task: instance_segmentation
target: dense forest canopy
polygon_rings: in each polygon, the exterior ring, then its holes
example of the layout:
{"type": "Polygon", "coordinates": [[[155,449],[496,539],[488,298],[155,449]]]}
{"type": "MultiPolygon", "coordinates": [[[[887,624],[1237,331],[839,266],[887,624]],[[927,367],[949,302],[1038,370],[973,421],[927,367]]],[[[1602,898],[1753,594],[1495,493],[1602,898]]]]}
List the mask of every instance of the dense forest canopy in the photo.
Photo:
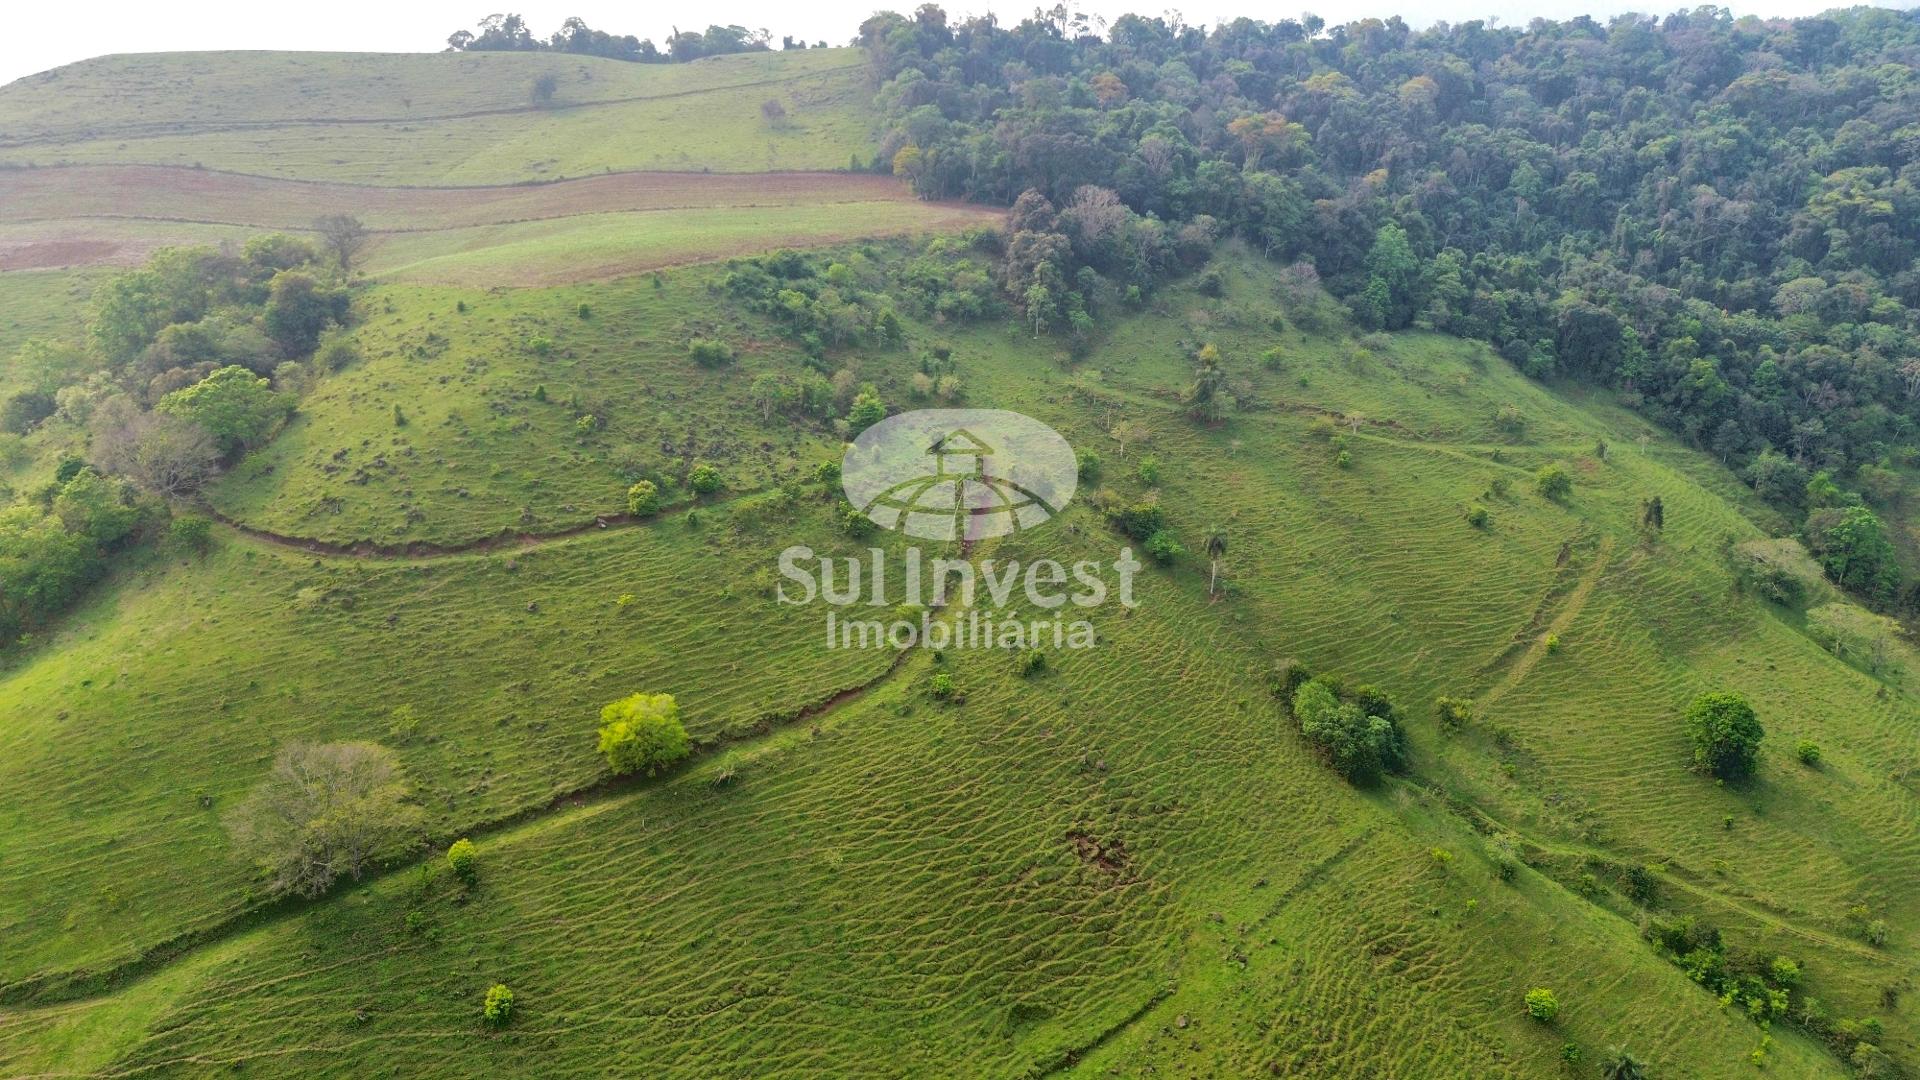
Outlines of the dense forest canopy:
{"type": "Polygon", "coordinates": [[[1398,18],[1327,27],[1319,20],[1231,20],[1209,30],[1164,18],[1123,15],[1102,35],[1060,6],[1006,29],[989,16],[956,23],[928,4],[909,16],[879,13],[860,27],[889,124],[879,163],[910,179],[922,196],[1016,203],[1005,285],[1038,326],[1068,326],[1095,301],[1087,266],[1114,281],[1144,284],[1179,257],[1179,237],[1234,231],[1275,259],[1303,264],[1371,328],[1424,327],[1488,341],[1533,375],[1567,375],[1619,388],[1633,404],[1737,468],[1774,502],[1812,512],[1875,499],[1877,471],[1912,463],[1920,378],[1920,13],[1859,9],[1792,21],[1732,17],[1724,8],[1501,28],[1476,21],[1415,31],[1398,18]]]}

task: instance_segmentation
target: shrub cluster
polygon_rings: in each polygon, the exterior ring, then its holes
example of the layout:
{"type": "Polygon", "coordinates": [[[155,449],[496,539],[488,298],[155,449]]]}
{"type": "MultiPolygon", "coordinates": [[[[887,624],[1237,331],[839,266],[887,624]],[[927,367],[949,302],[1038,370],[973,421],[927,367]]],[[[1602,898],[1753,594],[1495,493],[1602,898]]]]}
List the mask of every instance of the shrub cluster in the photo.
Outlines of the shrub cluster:
{"type": "Polygon", "coordinates": [[[1290,695],[1292,714],[1302,733],[1335,770],[1350,781],[1361,784],[1376,782],[1384,773],[1404,771],[1407,763],[1404,742],[1395,707],[1387,695],[1365,684],[1349,690],[1334,676],[1320,676],[1302,681],[1290,695]]]}

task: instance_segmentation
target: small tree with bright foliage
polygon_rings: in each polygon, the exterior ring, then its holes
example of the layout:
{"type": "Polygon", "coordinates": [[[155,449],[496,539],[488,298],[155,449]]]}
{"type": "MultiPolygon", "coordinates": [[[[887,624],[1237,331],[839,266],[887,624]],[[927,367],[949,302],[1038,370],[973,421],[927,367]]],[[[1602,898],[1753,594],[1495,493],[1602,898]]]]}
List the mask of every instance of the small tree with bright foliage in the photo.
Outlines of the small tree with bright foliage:
{"type": "Polygon", "coordinates": [[[651,481],[643,480],[636,483],[629,488],[627,495],[629,513],[637,517],[648,516],[658,512],[661,506],[661,500],[657,486],[651,481]]]}
{"type": "Polygon", "coordinates": [[[503,1027],[510,1021],[514,1006],[514,995],[512,990],[504,984],[495,984],[487,990],[483,1004],[483,1020],[490,1027],[498,1028],[503,1027]]]}
{"type": "Polygon", "coordinates": [[[1560,1006],[1554,993],[1548,988],[1535,988],[1528,991],[1525,997],[1526,1010],[1530,1018],[1543,1023],[1550,1022],[1557,1016],[1560,1006]]]}
{"type": "Polygon", "coordinates": [[[677,704],[672,695],[638,693],[604,706],[599,731],[599,751],[604,754],[615,776],[641,772],[650,776],[686,758],[691,750],[690,739],[678,715],[677,704]]]}
{"type": "Polygon", "coordinates": [[[1572,490],[1572,479],[1563,467],[1557,464],[1549,464],[1541,469],[1536,475],[1536,488],[1542,496],[1555,501],[1562,501],[1570,495],[1572,490]]]}
{"type": "Polygon", "coordinates": [[[473,884],[477,878],[477,849],[470,839],[462,838],[449,846],[446,856],[449,866],[457,878],[469,886],[473,884]]]}
{"type": "Polygon", "coordinates": [[[886,407],[878,395],[870,391],[864,391],[855,396],[847,418],[850,433],[857,434],[886,417],[886,407]]]}

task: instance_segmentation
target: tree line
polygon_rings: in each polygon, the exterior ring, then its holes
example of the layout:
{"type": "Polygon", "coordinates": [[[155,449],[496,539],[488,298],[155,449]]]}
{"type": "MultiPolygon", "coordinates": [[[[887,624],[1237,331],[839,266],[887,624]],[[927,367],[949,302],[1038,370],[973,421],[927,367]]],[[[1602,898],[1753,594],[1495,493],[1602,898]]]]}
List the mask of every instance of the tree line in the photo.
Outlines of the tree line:
{"type": "MultiPolygon", "coordinates": [[[[568,17],[559,29],[546,38],[537,37],[520,14],[494,14],[480,20],[475,31],[460,29],[447,38],[448,52],[541,51],[593,56],[636,63],[681,63],[712,56],[749,52],[763,52],[772,49],[769,31],[733,25],[711,25],[703,32],[673,30],[663,49],[649,39],[592,29],[581,17],[568,17]]],[[[788,36],[781,41],[782,49],[806,49],[808,43],[788,36]]],[[[827,47],[823,40],[813,47],[827,47]]]]}

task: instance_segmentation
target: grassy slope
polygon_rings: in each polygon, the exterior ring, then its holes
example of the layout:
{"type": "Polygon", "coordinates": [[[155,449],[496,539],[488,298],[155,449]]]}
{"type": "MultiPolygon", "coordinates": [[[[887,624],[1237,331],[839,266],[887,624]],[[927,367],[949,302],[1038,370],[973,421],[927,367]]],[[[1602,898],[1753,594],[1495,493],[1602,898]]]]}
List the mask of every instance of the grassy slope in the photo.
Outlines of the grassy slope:
{"type": "Polygon", "coordinates": [[[402,703],[417,709],[422,728],[404,749],[434,821],[451,828],[530,806],[594,780],[593,750],[569,721],[634,688],[706,673],[681,693],[696,735],[716,737],[792,711],[871,675],[880,659],[819,651],[813,622],[738,594],[749,582],[708,568],[741,565],[761,545],[735,533],[724,514],[711,527],[691,528],[678,516],[657,528],[595,535],[535,551],[406,563],[322,559],[236,542],[206,561],[151,566],[73,620],[0,690],[13,723],[0,733],[0,787],[8,791],[0,858],[15,883],[0,896],[8,981],[39,970],[116,959],[245,904],[246,874],[227,854],[216,811],[234,791],[235,763],[253,773],[290,737],[392,740],[389,712],[402,703]],[[80,731],[136,717],[127,735],[86,751],[80,731]],[[702,646],[723,639],[742,646],[760,662],[744,665],[739,652],[702,646]],[[614,603],[625,592],[642,600],[624,609],[614,603]]]}
{"type": "MultiPolygon", "coordinates": [[[[737,779],[715,788],[712,768],[486,840],[481,895],[463,903],[445,880],[401,875],[296,921],[248,935],[219,967],[166,990],[162,1015],[132,1014],[152,1035],[118,1064],[184,1074],[265,1053],[299,1073],[459,1075],[478,1070],[563,1076],[641,1069],[664,1075],[709,1075],[716,1055],[755,1062],[754,1073],[1018,1074],[1057,1065],[1109,1035],[1129,1047],[1117,1060],[1210,1072],[1540,1076],[1568,1038],[1592,1047],[1624,1026],[1659,1044],[1686,1041],[1699,1060],[1734,1060],[1755,1037],[1611,925],[1530,876],[1516,889],[1491,882],[1468,837],[1420,805],[1353,794],[1312,763],[1241,669],[1259,656],[1206,606],[1196,573],[1148,581],[1139,617],[1102,619],[1103,650],[1062,659],[1036,681],[1016,680],[1002,656],[955,658],[964,705],[938,706],[924,695],[925,656],[818,726],[761,741],[734,759],[737,779]],[[1517,948],[1534,964],[1572,965],[1599,978],[1555,1032],[1542,1031],[1513,1016],[1532,971],[1506,963],[1517,948]],[[514,1030],[502,1039],[473,1039],[472,1000],[496,979],[515,986],[524,1004],[514,1030]],[[1081,832],[1126,852],[1117,869],[1084,861],[1065,838],[1081,832]],[[1172,687],[1183,724],[1143,722],[1137,706],[1172,687]],[[1455,868],[1438,869],[1426,843],[1463,845],[1455,868]],[[419,911],[431,930],[405,933],[407,912],[419,911]]],[[[112,1027],[83,1009],[21,1017],[11,1046],[39,1046],[77,1026],[112,1027]]],[[[1824,1072],[1817,1054],[1787,1035],[1779,1060],[1797,1075],[1824,1072]]],[[[1096,555],[1110,543],[1091,527],[1065,550],[1096,555]]]]}
{"type": "Polygon", "coordinates": [[[102,58],[17,82],[0,90],[0,164],[127,163],[195,165],[273,176],[380,184],[498,184],[639,169],[736,172],[845,168],[852,156],[870,154],[872,114],[863,61],[857,50],[839,49],[718,57],[686,65],[639,65],[591,58],[490,54],[436,56],[272,53],[168,54],[102,58]],[[544,72],[560,79],[554,108],[533,109],[529,87],[544,72]],[[772,97],[783,101],[790,122],[775,130],[761,118],[759,105],[772,97]],[[134,99],[161,103],[132,119],[115,103],[134,99]]]}
{"type": "Polygon", "coordinates": [[[649,269],[761,252],[776,246],[806,247],[858,238],[956,231],[967,227],[997,224],[1001,215],[980,208],[888,199],[788,206],[745,206],[672,211],[578,215],[556,220],[470,228],[395,238],[384,243],[368,262],[369,272],[399,280],[472,285],[533,285],[604,279],[649,269]]]}
{"type": "Polygon", "coordinates": [[[663,289],[644,278],[558,290],[478,291],[390,286],[370,294],[371,317],[359,332],[368,360],[329,381],[303,403],[302,414],[282,436],[213,491],[212,505],[239,520],[284,534],[334,541],[453,543],[512,529],[550,530],[625,511],[626,460],[680,477],[698,460],[716,465],[734,490],[762,488],[806,464],[832,457],[833,443],[821,433],[782,425],[764,433],[735,421],[754,412],[745,393],[755,372],[797,368],[799,355],[791,345],[764,338],[766,327],[737,321],[729,328],[743,355],[727,372],[704,376],[686,356],[686,339],[723,314],[704,289],[719,273],[712,269],[673,274],[663,289]],[[577,429],[572,402],[604,420],[604,430],[583,436],[577,429]],[[394,402],[408,410],[408,425],[397,429],[390,414],[394,402]],[[593,316],[579,319],[579,304],[588,303],[593,316]],[[541,339],[551,344],[547,356],[535,354],[541,339]]]}
{"type": "Polygon", "coordinates": [[[63,271],[0,273],[0,387],[12,387],[15,383],[6,368],[13,354],[23,342],[36,337],[58,338],[69,337],[81,329],[77,317],[91,291],[93,281],[98,272],[63,271]]]}
{"type": "MultiPolygon", "coordinates": [[[[1827,657],[1782,618],[1730,593],[1720,538],[1756,536],[1724,476],[1616,413],[1555,397],[1473,346],[1413,335],[1379,348],[1267,329],[1264,284],[1236,263],[1225,302],[1173,290],[1150,315],[1123,320],[1070,384],[1043,343],[1002,325],[914,332],[954,343],[973,404],[1020,407],[1108,455],[1108,484],[1138,489],[1105,432],[1124,417],[1149,425],[1173,525],[1190,546],[1215,521],[1229,528],[1229,600],[1206,606],[1201,566],[1151,577],[1139,615],[1101,618],[1108,645],[1023,684],[993,658],[955,657],[966,705],[936,707],[921,693],[925,657],[806,733],[754,742],[742,783],[712,792],[698,775],[566,813],[492,840],[482,901],[417,900],[404,876],[231,943],[232,961],[159,990],[23,1015],[0,1032],[0,1054],[36,1062],[76,1029],[143,1063],[227,1060],[300,1045],[303,1068],[361,1075],[403,1047],[409,1072],[463,1071],[478,1052],[506,1071],[604,1068],[609,1041],[656,1068],[695,1072],[714,1046],[780,1067],[1015,1072],[1093,1043],[1095,1061],[1213,1073],[1247,1068],[1541,1075],[1566,1037],[1590,1048],[1621,1036],[1674,1070],[1725,1074],[1759,1037],[1636,941],[1630,924],[1541,875],[1493,884],[1474,837],[1413,784],[1360,797],[1309,762],[1253,675],[1282,654],[1382,684],[1410,707],[1421,776],[1524,832],[1544,873],[1569,884],[1606,861],[1660,863],[1665,907],[1708,913],[1747,946],[1792,953],[1837,1015],[1878,1012],[1878,988],[1908,977],[1913,799],[1895,776],[1915,724],[1907,695],[1827,657]],[[1730,682],[1761,698],[1774,742],[1758,788],[1728,792],[1685,772],[1675,716],[1692,691],[1730,682]],[[1198,432],[1172,406],[1181,340],[1217,340],[1266,407],[1198,432]],[[479,989],[503,977],[527,996],[524,1025],[475,1049],[471,1016],[479,989]],[[1840,935],[1838,905],[1868,899],[1897,927],[1895,949],[1874,953],[1840,935]],[[1439,692],[1480,697],[1482,722],[1451,740],[1431,729],[1423,708],[1439,692]],[[1520,991],[1544,980],[1570,1003],[1558,1033],[1513,1018],[1520,991]],[[1124,843],[1131,868],[1114,875],[1076,859],[1068,829],[1124,843]],[[1530,494],[1529,470],[1567,460],[1581,479],[1566,508],[1530,494]],[[1313,421],[1326,410],[1367,415],[1343,470],[1313,421]],[[1819,774],[1788,764],[1781,749],[1802,732],[1843,751],[1819,774]],[[1668,536],[1645,547],[1631,528],[1641,496],[1667,500],[1668,536]],[[1530,417],[1528,436],[1504,446],[1490,419],[1508,401],[1530,417]],[[402,935],[401,913],[423,903],[442,930],[437,942],[402,935]],[[1461,520],[1476,499],[1494,510],[1485,534],[1461,520]],[[1286,366],[1266,372],[1253,359],[1278,341],[1286,366]]],[[[112,958],[237,905],[243,880],[195,793],[231,800],[290,735],[380,736],[393,704],[422,707],[431,738],[401,747],[445,830],[522,806],[589,778],[592,705],[639,686],[684,694],[701,732],[737,725],[876,677],[885,659],[824,653],[813,625],[763,598],[772,553],[796,536],[830,547],[823,504],[769,517],[739,502],[704,524],[590,534],[504,565],[505,555],[396,564],[288,555],[232,536],[209,562],[158,567],[90,610],[0,685],[9,789],[33,792],[1,830],[0,863],[32,889],[9,891],[10,976],[112,958]],[[77,754],[90,720],[138,714],[140,744],[77,754]]],[[[616,491],[598,444],[572,450],[524,394],[558,370],[582,381],[640,441],[756,426],[735,397],[756,369],[795,361],[772,342],[724,374],[695,374],[663,344],[700,293],[693,273],[661,290],[618,284],[491,297],[464,317],[498,338],[551,332],[556,357],[509,349],[464,357],[450,292],[400,289],[366,333],[392,346],[309,403],[314,437],[289,433],[270,478],[245,472],[222,496],[259,521],[304,523],[336,441],[358,454],[419,441],[411,473],[355,484],[330,536],[371,535],[408,501],[427,516],[390,537],[488,533],[525,490],[616,491]],[[508,456],[524,423],[527,449],[464,498],[424,479],[474,445],[508,456]],[[497,426],[468,433],[440,419],[441,401],[497,426]],[[425,362],[404,357],[432,329],[452,343],[425,362]],[[415,402],[412,424],[391,429],[392,396],[415,402]]],[[[736,484],[820,449],[778,424],[728,469],[736,484]]],[[[1046,542],[1107,551],[1115,542],[1079,507],[1046,542]]],[[[899,402],[907,357],[869,353],[860,367],[899,402]]],[[[1832,1071],[1785,1031],[1776,1051],[1792,1076],[1832,1071]]],[[[1893,1047],[1912,1051],[1905,1004],[1886,1017],[1893,1047]]]]}
{"type": "Polygon", "coordinates": [[[373,233],[360,265],[374,276],[481,286],[549,284],[604,279],[656,268],[761,251],[778,246],[810,246],[862,237],[951,230],[999,221],[1000,213],[985,206],[923,202],[892,178],[860,173],[792,173],[718,177],[710,174],[623,173],[544,185],[471,188],[377,188],[276,180],[186,169],[111,166],[0,171],[0,269],[137,264],[162,245],[241,243],[262,231],[312,234],[312,222],[329,213],[355,212],[373,233]]]}

